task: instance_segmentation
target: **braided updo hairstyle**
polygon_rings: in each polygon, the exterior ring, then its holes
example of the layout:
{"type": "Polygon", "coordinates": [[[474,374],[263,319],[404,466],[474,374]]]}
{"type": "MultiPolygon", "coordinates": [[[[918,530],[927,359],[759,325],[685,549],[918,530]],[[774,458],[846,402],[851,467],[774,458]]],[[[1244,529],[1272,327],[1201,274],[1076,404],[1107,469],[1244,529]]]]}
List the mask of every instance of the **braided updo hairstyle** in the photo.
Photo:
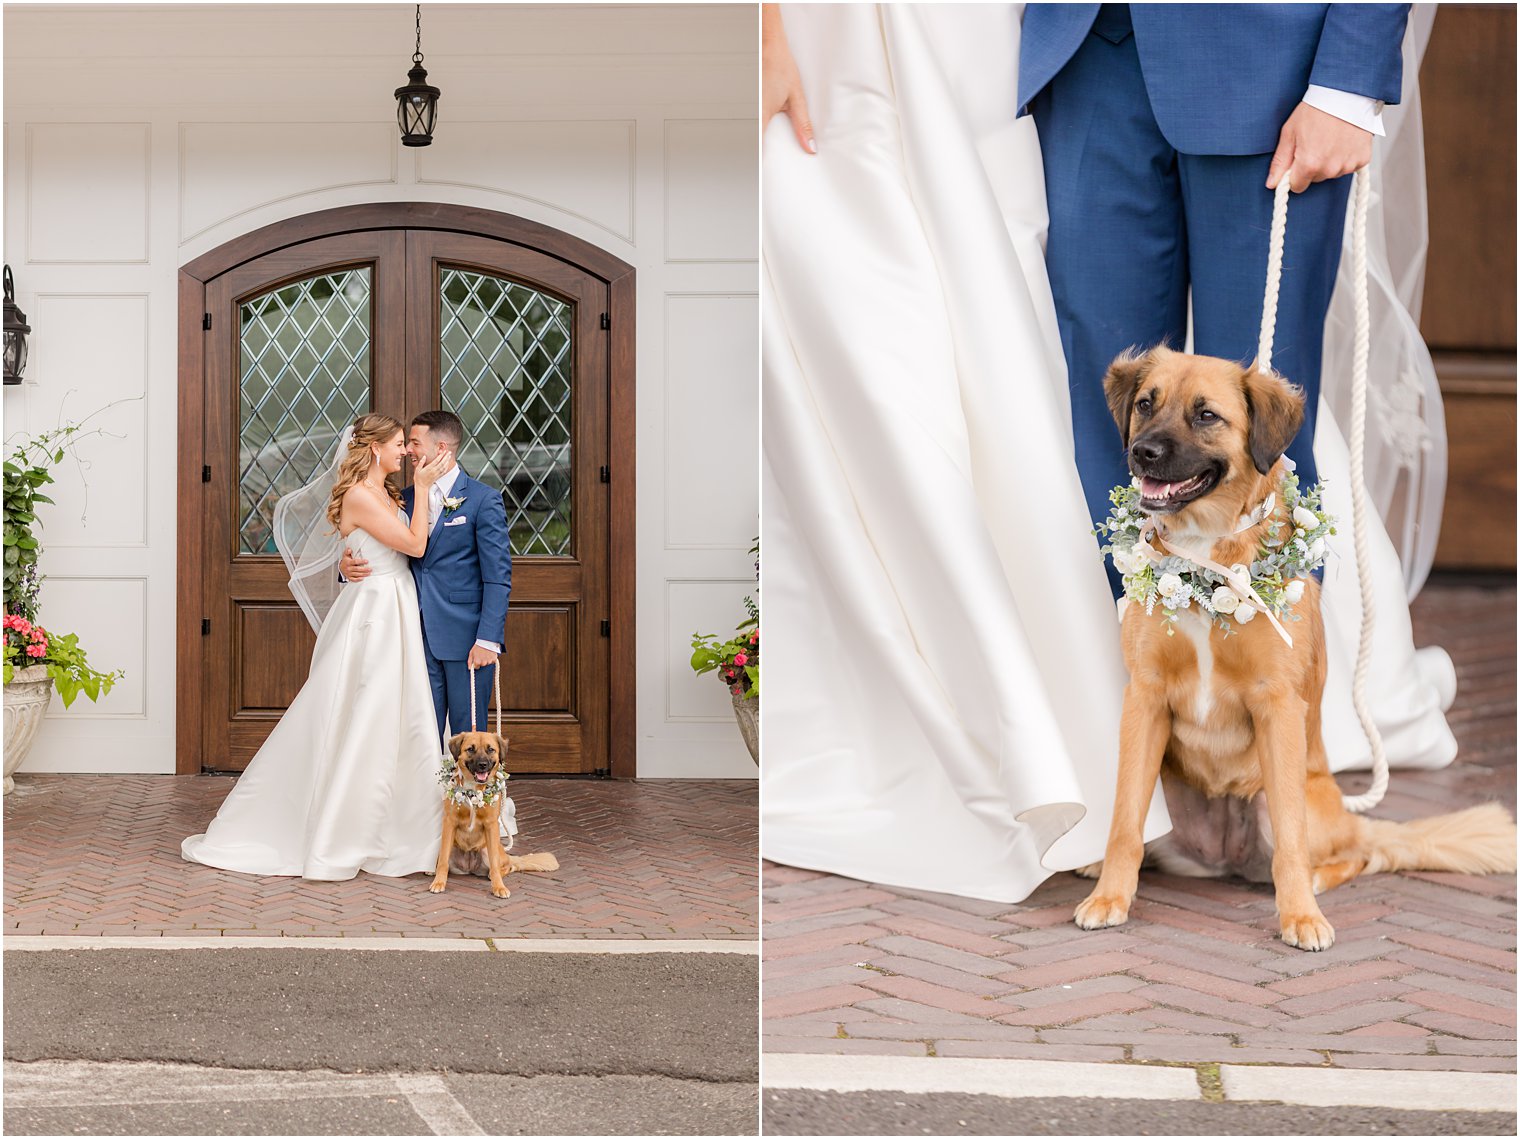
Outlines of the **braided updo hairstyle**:
{"type": "MultiPolygon", "coordinates": [[[[371,445],[388,443],[397,433],[405,431],[403,424],[393,417],[378,413],[370,413],[360,417],[354,422],[352,438],[340,463],[336,482],[331,493],[326,515],[334,527],[338,526],[343,499],[348,490],[365,479],[374,462],[371,445]]],[[[401,492],[387,480],[383,483],[398,507],[402,505],[401,492]]]]}

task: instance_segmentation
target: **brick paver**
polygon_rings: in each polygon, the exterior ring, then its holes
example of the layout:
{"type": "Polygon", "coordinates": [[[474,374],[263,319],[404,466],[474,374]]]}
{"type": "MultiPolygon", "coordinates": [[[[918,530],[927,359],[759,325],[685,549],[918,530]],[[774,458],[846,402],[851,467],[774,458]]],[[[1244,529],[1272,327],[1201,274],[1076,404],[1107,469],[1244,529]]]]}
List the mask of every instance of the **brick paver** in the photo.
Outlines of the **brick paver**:
{"type": "MultiPolygon", "coordinates": [[[[1330,951],[1308,955],[1280,942],[1270,886],[1144,873],[1132,920],[1122,928],[1086,933],[1073,926],[1070,913],[1092,884],[1068,874],[1054,876],[1019,906],[871,885],[790,867],[768,866],[763,871],[766,1049],[779,1052],[1070,1059],[1173,1063],[1232,1062],[1468,1071],[1515,1072],[1515,877],[1428,873],[1372,876],[1339,887],[1322,900],[1339,938],[1330,951]]],[[[1413,607],[1417,643],[1442,643],[1458,664],[1458,698],[1447,717],[1462,747],[1457,763],[1439,772],[1395,772],[1378,817],[1407,818],[1453,810],[1493,798],[1515,809],[1515,590],[1512,584],[1452,577],[1434,579],[1413,607]]],[[[1365,788],[1367,776],[1342,777],[1348,792],[1365,788]]]]}
{"type": "Polygon", "coordinates": [[[753,939],[757,932],[757,787],[753,781],[657,781],[513,780],[520,829],[514,853],[550,851],[561,861],[558,873],[512,875],[510,899],[493,899],[483,878],[452,876],[446,893],[430,894],[428,874],[389,879],[362,873],[346,883],[240,875],[185,862],[178,853],[181,838],[203,830],[234,781],[231,777],[127,775],[18,775],[16,792],[4,799],[5,932],[9,934],[138,935],[264,935],[718,939],[753,939]]]}

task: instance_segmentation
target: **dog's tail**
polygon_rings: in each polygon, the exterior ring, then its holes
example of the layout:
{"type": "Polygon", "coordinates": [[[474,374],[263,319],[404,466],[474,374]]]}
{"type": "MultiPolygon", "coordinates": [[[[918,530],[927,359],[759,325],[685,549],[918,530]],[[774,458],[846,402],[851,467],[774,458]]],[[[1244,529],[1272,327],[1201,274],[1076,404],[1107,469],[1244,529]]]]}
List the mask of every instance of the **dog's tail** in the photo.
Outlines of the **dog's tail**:
{"type": "Polygon", "coordinates": [[[507,854],[507,859],[513,871],[553,872],[559,868],[559,864],[555,856],[549,853],[537,853],[520,856],[507,854]]]}
{"type": "Polygon", "coordinates": [[[1368,819],[1371,854],[1364,873],[1403,870],[1428,870],[1480,874],[1516,871],[1516,823],[1507,810],[1492,802],[1454,813],[1405,822],[1368,819]]]}

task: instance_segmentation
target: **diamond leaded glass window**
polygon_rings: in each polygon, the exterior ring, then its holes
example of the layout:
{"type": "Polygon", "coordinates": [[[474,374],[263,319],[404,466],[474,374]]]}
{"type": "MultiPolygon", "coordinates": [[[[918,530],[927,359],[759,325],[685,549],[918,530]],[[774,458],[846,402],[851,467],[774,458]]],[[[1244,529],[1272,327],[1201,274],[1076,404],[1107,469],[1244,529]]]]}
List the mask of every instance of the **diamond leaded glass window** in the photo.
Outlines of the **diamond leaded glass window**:
{"type": "Polygon", "coordinates": [[[343,429],[371,407],[371,268],[362,267],[310,278],[277,288],[240,304],[239,553],[275,554],[271,523],[275,501],[310,480],[329,455],[343,429]]]}
{"type": "Polygon", "coordinates": [[[514,555],[562,557],[573,554],[571,397],[573,308],[570,304],[510,280],[454,268],[443,268],[440,277],[442,405],[461,417],[465,434],[459,458],[465,471],[503,494],[514,555]]]}

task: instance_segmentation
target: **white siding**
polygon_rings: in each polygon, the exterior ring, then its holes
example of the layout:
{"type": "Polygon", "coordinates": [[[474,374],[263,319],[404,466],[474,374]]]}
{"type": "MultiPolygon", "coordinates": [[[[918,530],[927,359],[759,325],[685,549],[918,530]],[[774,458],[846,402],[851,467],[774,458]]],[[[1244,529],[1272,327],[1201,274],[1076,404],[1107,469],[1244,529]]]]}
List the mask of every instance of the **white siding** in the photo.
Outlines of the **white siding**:
{"type": "Polygon", "coordinates": [[[757,394],[756,8],[749,5],[611,6],[425,6],[423,44],[430,81],[443,91],[434,146],[414,151],[398,146],[392,95],[411,63],[411,5],[77,6],[5,8],[5,251],[35,333],[25,384],[4,390],[5,436],[41,430],[127,396],[102,422],[115,435],[89,443],[88,509],[78,472],[60,471],[59,504],[45,515],[44,622],[78,632],[97,666],[125,668],[130,675],[100,705],[55,706],[25,768],[32,771],[174,771],[177,267],[240,234],[288,217],[359,202],[427,200],[487,208],[527,217],[603,247],[638,269],[638,659],[613,665],[638,672],[638,766],[641,777],[754,776],[720,684],[688,673],[691,628],[724,633],[743,616],[738,600],[753,587],[749,544],[758,527],[757,394]]]}

